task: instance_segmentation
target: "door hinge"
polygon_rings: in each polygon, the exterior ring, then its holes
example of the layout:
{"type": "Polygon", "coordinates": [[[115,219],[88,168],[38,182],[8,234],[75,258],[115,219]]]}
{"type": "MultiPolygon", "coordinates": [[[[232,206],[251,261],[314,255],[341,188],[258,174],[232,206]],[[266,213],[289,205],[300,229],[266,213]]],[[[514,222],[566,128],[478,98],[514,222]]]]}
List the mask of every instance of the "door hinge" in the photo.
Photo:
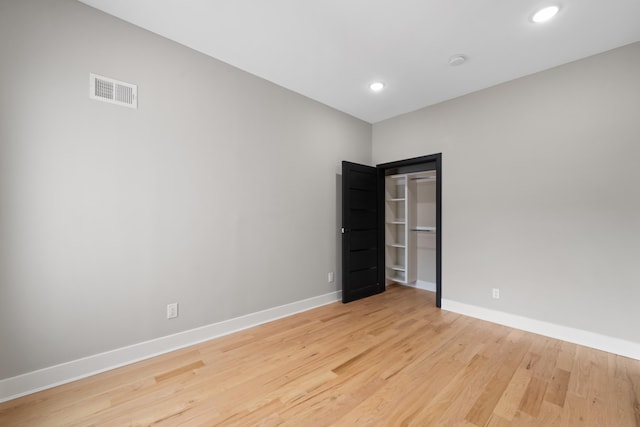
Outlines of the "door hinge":
{"type": "Polygon", "coordinates": [[[345,228],[341,228],[341,233],[344,234],[345,234],[345,228]]]}

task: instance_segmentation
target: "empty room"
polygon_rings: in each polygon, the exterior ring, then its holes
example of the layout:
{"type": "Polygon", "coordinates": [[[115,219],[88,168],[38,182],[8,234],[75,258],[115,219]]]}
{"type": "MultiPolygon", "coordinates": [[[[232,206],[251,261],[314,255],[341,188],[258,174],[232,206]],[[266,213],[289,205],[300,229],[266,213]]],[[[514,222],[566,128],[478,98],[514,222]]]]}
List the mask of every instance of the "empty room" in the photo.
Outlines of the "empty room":
{"type": "Polygon", "coordinates": [[[636,0],[425,1],[165,0],[0,0],[0,426],[640,426],[640,3],[636,0]]]}

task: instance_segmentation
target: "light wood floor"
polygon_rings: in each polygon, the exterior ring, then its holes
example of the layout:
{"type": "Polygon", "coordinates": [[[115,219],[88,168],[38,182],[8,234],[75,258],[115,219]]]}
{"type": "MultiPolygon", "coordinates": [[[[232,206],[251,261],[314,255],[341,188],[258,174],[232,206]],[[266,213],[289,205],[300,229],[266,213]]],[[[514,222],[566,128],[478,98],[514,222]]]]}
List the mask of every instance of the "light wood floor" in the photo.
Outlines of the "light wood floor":
{"type": "Polygon", "coordinates": [[[403,425],[484,426],[640,426],[640,362],[630,359],[442,311],[435,308],[433,293],[402,287],[392,287],[383,294],[345,305],[336,303],[172,353],[9,402],[0,405],[0,426],[125,426],[132,425],[315,426],[399,426],[403,425]]]}

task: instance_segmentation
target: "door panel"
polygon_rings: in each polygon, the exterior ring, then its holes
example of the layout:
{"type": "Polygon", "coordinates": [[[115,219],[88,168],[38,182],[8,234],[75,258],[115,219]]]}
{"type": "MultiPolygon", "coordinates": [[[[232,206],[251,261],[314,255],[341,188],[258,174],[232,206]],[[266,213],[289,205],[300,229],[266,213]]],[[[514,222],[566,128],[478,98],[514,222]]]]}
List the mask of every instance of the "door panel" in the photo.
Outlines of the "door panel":
{"type": "Polygon", "coordinates": [[[378,212],[379,207],[378,172],[376,168],[343,161],[342,166],[342,222],[343,226],[342,243],[343,274],[342,287],[342,298],[344,303],[379,293],[384,291],[384,285],[379,273],[385,269],[379,263],[381,258],[379,217],[378,212]]]}
{"type": "Polygon", "coordinates": [[[377,225],[377,220],[378,220],[376,212],[369,211],[362,209],[363,210],[352,209],[352,220],[358,224],[362,227],[366,229],[375,228],[377,225]]]}
{"type": "Polygon", "coordinates": [[[360,230],[350,229],[350,247],[351,251],[358,251],[368,249],[376,249],[377,243],[377,230],[360,230]]]}
{"type": "Polygon", "coordinates": [[[377,180],[371,180],[371,174],[377,174],[376,168],[347,162],[342,163],[348,163],[353,166],[350,171],[350,184],[349,188],[353,189],[357,189],[375,191],[377,187],[377,180]],[[360,169],[360,167],[369,169],[360,169]]]}
{"type": "Polygon", "coordinates": [[[350,259],[352,271],[362,270],[371,268],[371,257],[376,255],[377,248],[372,249],[358,250],[353,250],[350,255],[351,259],[350,259]]]}
{"type": "Polygon", "coordinates": [[[373,283],[377,280],[377,273],[376,269],[365,269],[367,270],[356,271],[352,273],[352,280],[354,285],[360,288],[365,287],[371,287],[373,283]]]}
{"type": "Polygon", "coordinates": [[[357,210],[359,209],[365,212],[371,212],[375,213],[377,199],[371,199],[371,194],[376,194],[375,190],[352,189],[349,191],[349,195],[351,202],[352,209],[357,210]]]}

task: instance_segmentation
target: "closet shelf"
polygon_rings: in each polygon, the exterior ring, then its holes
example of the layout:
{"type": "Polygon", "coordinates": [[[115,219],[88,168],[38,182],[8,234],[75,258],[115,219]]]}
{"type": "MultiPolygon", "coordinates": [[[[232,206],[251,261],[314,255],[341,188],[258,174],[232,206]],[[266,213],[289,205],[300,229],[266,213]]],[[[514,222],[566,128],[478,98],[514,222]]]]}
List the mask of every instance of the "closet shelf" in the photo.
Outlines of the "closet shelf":
{"type": "Polygon", "coordinates": [[[399,271],[406,271],[406,268],[404,266],[400,265],[393,265],[388,268],[391,268],[392,270],[399,271]]]}
{"type": "Polygon", "coordinates": [[[389,202],[402,202],[406,200],[405,198],[390,198],[386,200],[389,202]]]}
{"type": "Polygon", "coordinates": [[[394,219],[396,220],[389,221],[388,224],[397,224],[402,225],[406,224],[406,220],[402,219],[394,219]]]}
{"type": "Polygon", "coordinates": [[[406,279],[404,277],[398,276],[387,276],[387,279],[394,282],[401,283],[407,283],[406,279]]]}
{"type": "Polygon", "coordinates": [[[387,245],[388,246],[398,248],[404,248],[402,249],[406,248],[406,245],[399,244],[395,243],[392,243],[387,245]]]}
{"type": "Polygon", "coordinates": [[[432,233],[436,233],[437,232],[436,227],[417,226],[413,228],[412,227],[411,231],[422,232],[432,233]]]}

